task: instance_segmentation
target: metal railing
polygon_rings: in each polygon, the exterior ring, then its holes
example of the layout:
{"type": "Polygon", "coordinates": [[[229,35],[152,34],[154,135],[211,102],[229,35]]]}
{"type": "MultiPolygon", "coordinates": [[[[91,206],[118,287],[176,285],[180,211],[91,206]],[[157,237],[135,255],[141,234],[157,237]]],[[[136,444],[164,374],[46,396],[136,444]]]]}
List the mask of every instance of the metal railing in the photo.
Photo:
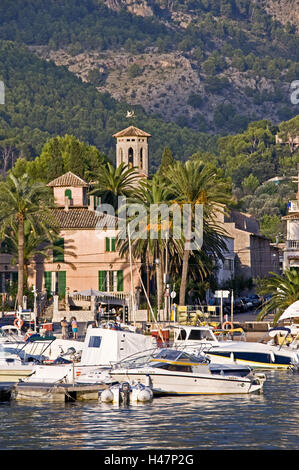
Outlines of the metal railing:
{"type": "Polygon", "coordinates": [[[286,248],[288,249],[299,250],[299,240],[287,240],[286,243],[286,248]]]}

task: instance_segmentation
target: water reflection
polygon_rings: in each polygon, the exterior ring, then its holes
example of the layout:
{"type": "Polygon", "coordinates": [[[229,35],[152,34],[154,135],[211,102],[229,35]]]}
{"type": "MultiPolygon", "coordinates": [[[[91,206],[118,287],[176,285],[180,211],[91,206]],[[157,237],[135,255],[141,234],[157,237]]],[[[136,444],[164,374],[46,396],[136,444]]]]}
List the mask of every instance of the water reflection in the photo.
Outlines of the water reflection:
{"type": "Polygon", "coordinates": [[[152,403],[117,407],[98,402],[55,404],[45,404],[1,403],[0,408],[1,418],[0,441],[0,449],[135,449],[247,449],[298,449],[299,413],[299,401],[298,397],[299,375],[288,371],[268,372],[263,394],[232,396],[165,397],[154,399],[152,403]]]}

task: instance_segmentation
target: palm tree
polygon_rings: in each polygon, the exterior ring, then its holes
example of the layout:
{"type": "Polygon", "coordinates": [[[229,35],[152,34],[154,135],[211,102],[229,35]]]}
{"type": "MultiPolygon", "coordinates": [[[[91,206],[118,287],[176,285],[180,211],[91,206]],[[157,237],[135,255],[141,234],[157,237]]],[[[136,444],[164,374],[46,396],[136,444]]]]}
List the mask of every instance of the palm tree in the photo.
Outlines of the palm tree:
{"type": "MultiPolygon", "coordinates": [[[[161,214],[157,214],[157,221],[155,224],[150,218],[156,205],[168,203],[167,197],[168,191],[166,186],[156,174],[152,180],[143,180],[136,188],[133,195],[126,200],[128,207],[139,204],[145,211],[144,217],[139,215],[139,222],[138,233],[131,238],[132,255],[136,258],[142,259],[146,264],[155,263],[157,292],[157,311],[160,312],[163,289],[163,274],[165,263],[165,250],[167,249],[170,254],[174,254],[175,249],[179,249],[179,246],[174,247],[176,241],[171,238],[167,243],[165,233],[171,227],[171,217],[169,221],[162,221],[161,214]]],[[[118,238],[118,247],[122,256],[126,256],[128,252],[128,240],[121,231],[118,238]]],[[[134,220],[134,216],[127,218],[127,226],[134,220]]]]}
{"type": "Polygon", "coordinates": [[[20,307],[22,305],[24,286],[24,257],[25,249],[24,242],[25,238],[24,231],[26,222],[30,225],[33,234],[37,234],[38,227],[45,235],[46,239],[50,239],[50,228],[55,226],[56,222],[53,216],[50,208],[53,203],[52,197],[48,187],[43,183],[37,182],[33,183],[29,178],[27,174],[22,175],[21,177],[17,178],[11,173],[5,181],[0,182],[0,239],[4,239],[6,233],[16,225],[17,227],[18,251],[18,285],[17,302],[20,307]]]}
{"type": "Polygon", "coordinates": [[[191,219],[190,224],[184,236],[184,246],[182,264],[182,271],[179,301],[180,305],[184,305],[185,301],[188,272],[188,265],[190,253],[191,232],[198,229],[194,225],[194,211],[196,205],[203,205],[203,227],[204,241],[209,236],[209,245],[207,249],[215,252],[219,255],[225,246],[224,238],[225,232],[217,222],[217,215],[224,210],[224,204],[228,203],[230,199],[227,183],[219,178],[217,171],[213,166],[205,164],[199,160],[190,160],[186,162],[177,161],[169,167],[165,178],[169,188],[169,192],[172,196],[175,203],[179,204],[182,210],[185,204],[190,204],[191,219]]]}
{"type": "Polygon", "coordinates": [[[115,208],[116,208],[119,196],[125,196],[127,197],[131,195],[138,180],[139,174],[135,168],[129,168],[123,161],[116,169],[111,163],[107,162],[99,167],[97,181],[94,188],[89,194],[99,194],[102,198],[102,202],[111,204],[115,208]]]}
{"type": "Polygon", "coordinates": [[[281,315],[286,309],[286,308],[299,299],[299,272],[295,269],[290,269],[285,271],[283,275],[279,275],[271,272],[272,277],[260,280],[260,284],[258,288],[258,293],[261,295],[271,295],[270,299],[265,302],[257,318],[258,320],[262,320],[269,314],[275,312],[274,323],[277,323],[281,315]]]}

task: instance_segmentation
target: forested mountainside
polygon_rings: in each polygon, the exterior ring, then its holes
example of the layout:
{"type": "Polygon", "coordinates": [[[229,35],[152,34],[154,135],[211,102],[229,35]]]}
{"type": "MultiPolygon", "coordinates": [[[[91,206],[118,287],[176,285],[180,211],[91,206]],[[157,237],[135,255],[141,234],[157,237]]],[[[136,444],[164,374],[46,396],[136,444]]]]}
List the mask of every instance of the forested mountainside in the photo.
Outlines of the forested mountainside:
{"type": "Polygon", "coordinates": [[[133,107],[136,118],[129,121],[126,117],[128,107],[126,103],[119,103],[107,94],[99,93],[92,84],[84,83],[64,67],[59,67],[52,63],[40,59],[28,51],[27,47],[8,41],[0,41],[0,79],[5,83],[5,105],[0,105],[0,155],[3,163],[4,156],[1,148],[12,148],[9,165],[11,161],[21,154],[31,159],[38,155],[46,141],[52,136],[70,134],[89,144],[96,146],[102,154],[107,155],[113,162],[115,157],[115,140],[112,136],[116,132],[133,124],[145,129],[153,135],[151,142],[151,169],[158,169],[164,145],[168,145],[179,158],[185,160],[199,149],[217,151],[217,137],[181,127],[176,124],[164,122],[161,118],[147,115],[140,106],[133,107]]]}
{"type": "Polygon", "coordinates": [[[67,135],[63,141],[52,141],[63,152],[63,145],[82,151],[87,159],[82,167],[73,155],[83,175],[98,160],[106,156],[113,162],[115,157],[115,140],[111,135],[132,123],[153,135],[150,141],[150,172],[155,172],[159,167],[164,147],[169,147],[175,159],[198,158],[215,166],[231,185],[238,209],[249,211],[261,221],[263,233],[270,235],[279,232],[280,217],[286,212],[288,198],[293,197],[296,186],[292,181],[299,158],[299,150],[291,141],[299,132],[298,106],[290,102],[290,82],[299,79],[299,62],[298,25],[296,14],[291,15],[289,9],[277,8],[284,3],[291,5],[297,2],[226,0],[166,1],[100,0],[17,0],[13,2],[3,0],[0,4],[0,79],[5,83],[5,105],[0,105],[0,171],[4,175],[18,157],[23,157],[19,169],[26,168],[26,162],[47,154],[46,141],[67,135]],[[269,180],[275,176],[286,177],[279,186],[269,180]],[[133,120],[126,119],[126,112],[132,109],[136,116],[133,120]],[[282,138],[282,144],[276,144],[276,134],[282,138]]]}
{"type": "Polygon", "coordinates": [[[2,0],[0,7],[0,38],[24,43],[34,52],[44,58],[65,66],[83,80],[91,83],[101,92],[107,92],[118,101],[142,106],[146,112],[160,115],[164,120],[205,132],[227,134],[245,130],[249,122],[260,119],[268,119],[275,123],[295,117],[297,111],[290,101],[290,83],[299,77],[298,0],[171,0],[50,0],[46,2],[39,0],[2,0]]]}

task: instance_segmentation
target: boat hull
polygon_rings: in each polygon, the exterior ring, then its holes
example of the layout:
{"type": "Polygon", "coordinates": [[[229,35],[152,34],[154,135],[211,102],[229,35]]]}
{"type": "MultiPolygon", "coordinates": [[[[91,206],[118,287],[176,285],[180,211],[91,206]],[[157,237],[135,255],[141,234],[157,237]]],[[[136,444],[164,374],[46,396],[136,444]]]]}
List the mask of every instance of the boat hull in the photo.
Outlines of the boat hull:
{"type": "Polygon", "coordinates": [[[150,385],[154,395],[192,395],[237,394],[245,394],[261,390],[263,386],[263,381],[255,380],[251,380],[247,378],[231,377],[225,377],[210,375],[191,375],[176,373],[178,374],[169,374],[161,373],[151,370],[143,371],[111,371],[110,374],[114,379],[121,382],[126,381],[131,382],[136,381],[146,385],[150,385]]]}
{"type": "Polygon", "coordinates": [[[0,382],[17,382],[24,379],[30,375],[33,371],[32,367],[23,366],[25,367],[20,367],[16,366],[18,367],[6,367],[8,368],[2,367],[0,369],[0,382]]]}
{"type": "Polygon", "coordinates": [[[205,351],[205,352],[210,359],[212,363],[225,364],[233,364],[246,365],[254,369],[288,369],[298,362],[298,356],[296,352],[278,350],[274,348],[268,347],[265,345],[259,345],[254,348],[246,348],[243,342],[242,347],[234,347],[234,345],[230,345],[229,347],[215,347],[205,351]]]}

